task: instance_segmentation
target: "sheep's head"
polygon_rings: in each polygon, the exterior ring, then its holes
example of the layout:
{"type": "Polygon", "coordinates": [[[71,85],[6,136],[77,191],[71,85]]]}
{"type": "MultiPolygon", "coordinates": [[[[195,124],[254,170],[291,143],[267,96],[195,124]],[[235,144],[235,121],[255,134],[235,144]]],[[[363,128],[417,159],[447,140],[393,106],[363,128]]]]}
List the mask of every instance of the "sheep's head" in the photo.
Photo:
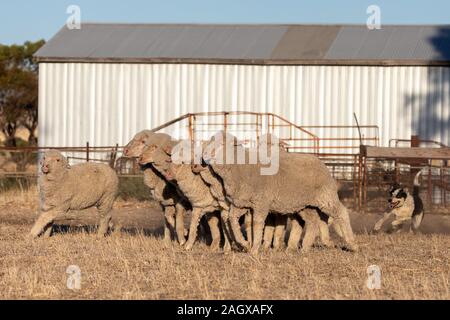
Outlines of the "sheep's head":
{"type": "Polygon", "coordinates": [[[172,140],[171,139],[170,135],[162,133],[155,133],[149,130],[145,130],[137,134],[129,144],[125,147],[124,151],[124,155],[128,157],[140,157],[147,146],[151,146],[155,145],[157,146],[161,146],[172,140]]]}
{"type": "Polygon", "coordinates": [[[138,162],[139,164],[145,166],[143,165],[152,164],[154,161],[153,156],[155,152],[158,148],[159,147],[155,145],[151,145],[149,146],[144,146],[143,150],[139,158],[138,162]]]}
{"type": "Polygon", "coordinates": [[[227,152],[230,153],[230,152],[234,154],[236,148],[239,144],[238,139],[234,136],[230,134],[220,131],[215,135],[214,135],[206,145],[204,145],[202,157],[205,162],[209,164],[209,163],[214,162],[224,164],[232,164],[227,162],[227,152]]]}
{"type": "Polygon", "coordinates": [[[40,163],[42,173],[46,175],[51,174],[63,172],[67,169],[71,168],[70,167],[66,158],[58,151],[49,151],[44,153],[43,157],[40,163]]]}
{"type": "Polygon", "coordinates": [[[135,135],[135,137],[128,143],[123,152],[126,157],[139,157],[142,153],[143,152],[146,145],[147,139],[149,139],[154,133],[148,130],[145,130],[135,135]]]}
{"type": "Polygon", "coordinates": [[[176,174],[178,169],[181,165],[174,164],[171,157],[173,148],[173,145],[169,143],[163,146],[156,148],[153,152],[152,157],[153,165],[167,180],[171,181],[176,180],[176,174]]]}

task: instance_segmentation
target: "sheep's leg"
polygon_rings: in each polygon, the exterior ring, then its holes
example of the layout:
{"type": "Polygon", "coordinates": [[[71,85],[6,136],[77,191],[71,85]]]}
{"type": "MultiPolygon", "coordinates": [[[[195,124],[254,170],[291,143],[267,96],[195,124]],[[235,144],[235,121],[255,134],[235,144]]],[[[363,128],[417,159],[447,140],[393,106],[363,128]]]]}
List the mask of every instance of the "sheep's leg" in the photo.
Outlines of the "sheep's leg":
{"type": "Polygon", "coordinates": [[[224,252],[230,252],[231,250],[231,243],[232,239],[230,230],[228,226],[229,219],[229,215],[227,210],[222,210],[220,214],[221,218],[221,224],[224,237],[224,249],[223,247],[224,252]]]}
{"type": "Polygon", "coordinates": [[[219,224],[220,224],[220,220],[217,214],[218,213],[208,213],[207,216],[208,223],[211,234],[212,241],[210,247],[211,251],[218,251],[220,247],[220,244],[221,236],[219,224]]]}
{"type": "Polygon", "coordinates": [[[275,217],[273,214],[269,214],[265,222],[263,240],[263,248],[266,250],[270,249],[272,245],[275,229],[275,217]]]}
{"type": "Polygon", "coordinates": [[[251,252],[254,255],[258,254],[259,248],[260,248],[263,236],[264,226],[268,213],[268,209],[266,208],[257,208],[254,212],[253,218],[254,224],[254,240],[251,252]]]}
{"type": "Polygon", "coordinates": [[[375,232],[381,231],[380,230],[382,226],[394,213],[392,211],[390,212],[385,213],[383,217],[379,220],[378,220],[373,229],[374,233],[375,232]]]}
{"type": "Polygon", "coordinates": [[[187,250],[191,250],[196,240],[197,236],[197,231],[199,224],[200,220],[204,214],[203,210],[199,208],[194,208],[192,212],[192,214],[189,233],[189,237],[187,243],[186,241],[185,249],[187,250]]]}
{"type": "Polygon", "coordinates": [[[246,209],[239,209],[231,205],[229,217],[232,230],[234,237],[237,243],[243,247],[244,249],[249,250],[250,248],[249,242],[245,240],[241,231],[240,225],[239,224],[239,220],[242,215],[246,213],[246,209]]]}
{"type": "Polygon", "coordinates": [[[31,237],[36,238],[40,236],[43,232],[45,232],[49,225],[51,225],[56,218],[61,212],[61,210],[53,209],[50,210],[42,213],[41,214],[35,223],[30,233],[31,237]]]}
{"type": "Polygon", "coordinates": [[[274,249],[278,250],[283,249],[285,244],[284,241],[286,228],[287,220],[287,216],[285,215],[276,215],[275,221],[276,223],[274,234],[273,245],[274,249]]]}
{"type": "Polygon", "coordinates": [[[251,247],[252,244],[253,232],[252,225],[253,221],[252,223],[253,218],[252,214],[250,210],[246,210],[248,211],[245,214],[245,220],[244,225],[245,223],[245,228],[247,239],[248,242],[251,247]]]}
{"type": "Polygon", "coordinates": [[[172,235],[174,235],[175,231],[175,207],[173,206],[165,206],[164,209],[165,222],[164,237],[164,241],[166,244],[170,244],[172,240],[172,235]]]}
{"type": "Polygon", "coordinates": [[[291,223],[291,228],[288,242],[288,246],[287,249],[290,250],[298,250],[298,246],[300,241],[303,229],[299,221],[300,217],[295,216],[297,215],[293,215],[290,217],[291,223]]]}
{"type": "Polygon", "coordinates": [[[45,238],[50,238],[52,234],[53,228],[53,223],[50,223],[44,233],[42,237],[45,238]]]}
{"type": "Polygon", "coordinates": [[[185,234],[184,220],[185,214],[185,208],[180,203],[176,203],[176,219],[175,224],[176,228],[176,232],[179,244],[182,246],[186,243],[185,234]]]}
{"type": "Polygon", "coordinates": [[[318,224],[320,236],[321,241],[324,246],[328,248],[333,248],[334,246],[333,242],[331,240],[329,232],[329,228],[328,223],[324,221],[321,219],[319,219],[318,224]]]}
{"type": "Polygon", "coordinates": [[[101,203],[97,208],[101,218],[100,219],[98,230],[98,235],[101,236],[106,236],[108,233],[109,225],[112,219],[111,212],[113,201],[106,201],[102,203],[101,203]]]}
{"type": "Polygon", "coordinates": [[[335,223],[334,224],[334,219],[332,217],[328,217],[328,227],[333,229],[332,230],[341,238],[343,238],[343,234],[341,229],[339,225],[335,223]]]}
{"type": "Polygon", "coordinates": [[[347,250],[355,252],[358,251],[358,246],[356,245],[354,236],[350,221],[349,215],[347,209],[343,204],[339,202],[337,206],[336,217],[332,217],[335,219],[335,223],[339,226],[342,233],[343,239],[345,243],[345,247],[347,250]]]}
{"type": "Polygon", "coordinates": [[[317,223],[308,219],[305,223],[305,234],[303,239],[301,253],[305,253],[309,252],[317,237],[318,233],[318,227],[317,223]]]}

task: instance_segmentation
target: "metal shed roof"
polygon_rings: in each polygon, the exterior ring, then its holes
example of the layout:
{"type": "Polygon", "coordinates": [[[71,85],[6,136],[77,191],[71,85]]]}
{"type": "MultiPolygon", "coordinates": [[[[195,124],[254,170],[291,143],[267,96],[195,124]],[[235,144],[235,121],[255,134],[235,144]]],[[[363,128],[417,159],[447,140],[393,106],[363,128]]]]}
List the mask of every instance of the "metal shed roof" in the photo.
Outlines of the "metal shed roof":
{"type": "Polygon", "coordinates": [[[80,30],[69,30],[65,26],[42,48],[35,55],[38,61],[66,62],[68,61],[91,62],[152,63],[218,63],[241,64],[269,64],[364,65],[450,65],[450,25],[394,26],[382,26],[382,30],[370,30],[364,25],[261,25],[155,24],[107,24],[83,23],[80,30]]]}

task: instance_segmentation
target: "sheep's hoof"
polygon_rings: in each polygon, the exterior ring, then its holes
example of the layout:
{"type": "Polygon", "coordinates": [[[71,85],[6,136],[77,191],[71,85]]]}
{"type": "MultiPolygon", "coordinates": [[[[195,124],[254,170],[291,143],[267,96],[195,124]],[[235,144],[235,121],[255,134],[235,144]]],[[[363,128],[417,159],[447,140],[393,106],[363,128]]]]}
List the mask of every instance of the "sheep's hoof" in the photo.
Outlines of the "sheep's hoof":
{"type": "Polygon", "coordinates": [[[31,239],[35,239],[39,238],[39,237],[41,234],[41,230],[36,230],[38,229],[33,228],[29,234],[28,237],[31,239]]]}
{"type": "Polygon", "coordinates": [[[293,253],[298,252],[298,246],[288,246],[287,248],[286,246],[285,252],[289,253],[293,253]]]}
{"type": "Polygon", "coordinates": [[[210,251],[215,252],[219,251],[220,247],[220,243],[215,242],[217,243],[212,243],[210,246],[210,251]]]}
{"type": "Polygon", "coordinates": [[[36,240],[40,237],[39,236],[35,234],[30,233],[26,235],[26,240],[31,241],[36,240]]]}
{"type": "Polygon", "coordinates": [[[323,243],[323,246],[328,249],[332,249],[336,247],[334,243],[323,243]]]}
{"type": "Polygon", "coordinates": [[[359,251],[359,247],[355,244],[346,244],[344,247],[345,250],[350,252],[354,252],[354,253],[359,251]]]}
{"type": "Polygon", "coordinates": [[[188,242],[185,246],[185,250],[187,251],[191,251],[193,247],[193,244],[189,243],[188,242]]]}
{"type": "Polygon", "coordinates": [[[278,252],[284,251],[285,250],[285,246],[284,245],[280,245],[278,246],[274,246],[274,250],[278,252]]]}

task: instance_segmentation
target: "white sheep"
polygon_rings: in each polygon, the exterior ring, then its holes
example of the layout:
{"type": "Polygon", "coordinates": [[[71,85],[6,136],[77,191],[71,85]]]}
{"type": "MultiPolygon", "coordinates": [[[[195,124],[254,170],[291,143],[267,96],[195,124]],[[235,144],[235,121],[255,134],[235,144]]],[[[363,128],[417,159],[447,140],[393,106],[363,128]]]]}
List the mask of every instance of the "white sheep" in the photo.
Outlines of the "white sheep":
{"type": "Polygon", "coordinates": [[[98,234],[103,236],[107,234],[111,218],[111,210],[118,193],[118,189],[119,181],[115,171],[107,165],[96,163],[86,163],[70,166],[66,158],[58,151],[47,151],[44,155],[41,161],[41,171],[38,182],[40,191],[41,209],[41,214],[34,225],[31,231],[31,237],[38,237],[44,233],[46,237],[51,235],[52,227],[54,221],[58,216],[66,213],[70,210],[83,210],[96,206],[101,217],[98,230],[98,234]]]}

